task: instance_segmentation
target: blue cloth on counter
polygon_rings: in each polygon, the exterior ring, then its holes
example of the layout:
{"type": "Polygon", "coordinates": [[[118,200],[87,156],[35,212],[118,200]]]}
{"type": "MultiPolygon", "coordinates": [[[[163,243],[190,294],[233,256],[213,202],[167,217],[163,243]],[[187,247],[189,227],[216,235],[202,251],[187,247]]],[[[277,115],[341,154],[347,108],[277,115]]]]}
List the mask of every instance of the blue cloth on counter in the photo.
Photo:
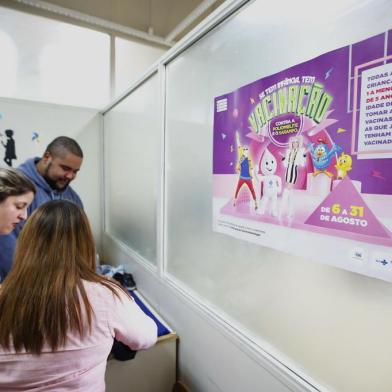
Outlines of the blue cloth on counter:
{"type": "MultiPolygon", "coordinates": [[[[134,290],[130,290],[128,287],[128,292],[134,299],[138,306],[142,309],[145,314],[154,320],[157,326],[158,330],[158,337],[166,335],[172,332],[164,325],[162,323],[148,308],[143,302],[134,290]]],[[[123,264],[116,267],[109,265],[103,264],[97,266],[97,273],[111,278],[117,273],[126,274],[123,264]]]]}
{"type": "Polygon", "coordinates": [[[142,301],[135,292],[136,291],[129,291],[130,295],[134,298],[135,301],[145,314],[154,320],[158,328],[158,337],[166,335],[172,332],[164,325],[162,323],[148,308],[142,301]]]}

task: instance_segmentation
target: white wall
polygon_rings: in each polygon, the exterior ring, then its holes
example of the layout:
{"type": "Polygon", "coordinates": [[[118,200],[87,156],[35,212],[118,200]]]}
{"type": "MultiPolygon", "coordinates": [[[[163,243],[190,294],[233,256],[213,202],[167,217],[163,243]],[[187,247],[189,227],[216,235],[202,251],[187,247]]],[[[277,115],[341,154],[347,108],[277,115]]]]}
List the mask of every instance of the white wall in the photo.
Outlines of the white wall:
{"type": "MultiPolygon", "coordinates": [[[[84,204],[86,212],[91,222],[98,247],[100,249],[101,237],[101,171],[102,163],[100,151],[101,147],[101,115],[95,110],[65,106],[38,103],[26,101],[0,98],[0,133],[4,133],[4,129],[13,129],[14,133],[17,160],[12,162],[15,168],[29,158],[42,155],[46,147],[55,137],[63,135],[74,138],[80,145],[85,155],[81,169],[72,186],[79,194],[84,204]],[[40,141],[32,140],[33,132],[38,132],[40,141]]],[[[4,152],[0,144],[0,164],[4,167],[3,156],[4,152]]]]}

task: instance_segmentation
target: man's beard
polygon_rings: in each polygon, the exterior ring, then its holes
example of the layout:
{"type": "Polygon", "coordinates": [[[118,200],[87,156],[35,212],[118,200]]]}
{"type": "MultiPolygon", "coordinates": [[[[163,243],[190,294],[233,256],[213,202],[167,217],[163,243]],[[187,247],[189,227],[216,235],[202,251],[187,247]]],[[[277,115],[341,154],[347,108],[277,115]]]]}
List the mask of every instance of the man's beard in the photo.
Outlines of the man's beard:
{"type": "Polygon", "coordinates": [[[69,181],[66,182],[64,186],[60,186],[56,183],[58,182],[53,180],[48,176],[48,172],[51,166],[51,163],[49,163],[45,170],[43,174],[43,177],[50,187],[55,190],[62,191],[68,186],[69,182],[69,181]]]}

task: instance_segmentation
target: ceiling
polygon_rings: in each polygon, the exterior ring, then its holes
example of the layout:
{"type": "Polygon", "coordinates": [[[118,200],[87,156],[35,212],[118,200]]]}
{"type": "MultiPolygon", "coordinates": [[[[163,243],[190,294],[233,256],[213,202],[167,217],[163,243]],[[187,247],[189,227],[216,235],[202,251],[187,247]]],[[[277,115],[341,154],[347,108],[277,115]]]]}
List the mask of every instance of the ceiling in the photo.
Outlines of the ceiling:
{"type": "Polygon", "coordinates": [[[226,0],[44,0],[2,0],[0,4],[30,12],[79,24],[96,24],[103,29],[117,31],[124,35],[132,35],[159,45],[169,46],[181,38],[226,0]]]}

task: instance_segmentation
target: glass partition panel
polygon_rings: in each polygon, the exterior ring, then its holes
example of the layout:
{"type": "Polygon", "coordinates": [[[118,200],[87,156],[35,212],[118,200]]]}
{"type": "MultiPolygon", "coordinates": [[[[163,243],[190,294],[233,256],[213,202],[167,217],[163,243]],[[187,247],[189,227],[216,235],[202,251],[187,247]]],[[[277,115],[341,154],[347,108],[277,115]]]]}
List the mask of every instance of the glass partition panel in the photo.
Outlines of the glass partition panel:
{"type": "Polygon", "coordinates": [[[256,340],[261,342],[289,366],[294,366],[324,385],[340,391],[389,391],[392,387],[392,377],[387,359],[392,356],[392,346],[384,343],[390,340],[392,325],[392,315],[390,311],[392,292],[391,284],[314,262],[323,249],[314,249],[313,260],[298,257],[219,234],[212,230],[212,151],[214,107],[214,98],[254,81],[327,52],[386,31],[392,27],[392,1],[332,0],[322,6],[320,2],[308,0],[267,2],[260,0],[253,2],[178,56],[167,66],[166,137],[166,238],[167,272],[241,324],[256,340]]]}
{"type": "Polygon", "coordinates": [[[106,218],[106,231],[116,238],[122,241],[152,264],[156,264],[157,252],[156,240],[157,222],[157,191],[160,173],[160,155],[159,144],[160,140],[159,105],[159,81],[158,74],[154,75],[122,101],[104,115],[105,174],[106,218]]]}
{"type": "Polygon", "coordinates": [[[160,56],[164,54],[166,50],[164,49],[117,37],[115,39],[115,96],[119,96],[131,86],[134,82],[140,78],[143,74],[160,56]]]}

